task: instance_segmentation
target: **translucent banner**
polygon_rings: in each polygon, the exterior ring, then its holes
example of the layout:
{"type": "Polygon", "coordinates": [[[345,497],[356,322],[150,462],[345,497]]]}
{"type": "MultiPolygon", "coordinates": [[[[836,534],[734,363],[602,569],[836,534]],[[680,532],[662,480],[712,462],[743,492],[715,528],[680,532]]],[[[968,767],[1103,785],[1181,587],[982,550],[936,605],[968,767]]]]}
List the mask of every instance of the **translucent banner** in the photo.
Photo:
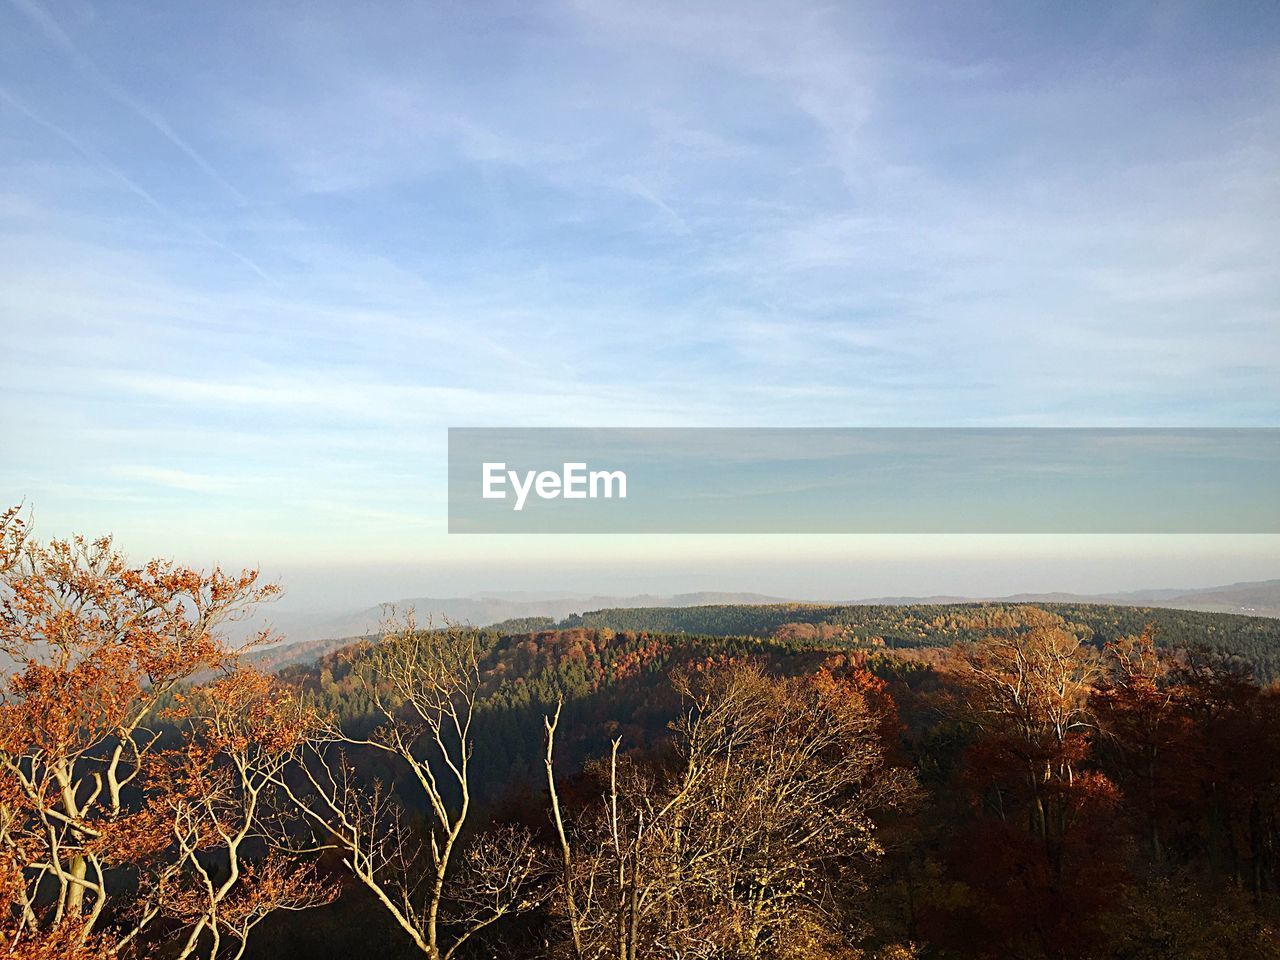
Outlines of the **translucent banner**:
{"type": "Polygon", "coordinates": [[[683,429],[455,428],[449,430],[449,531],[461,533],[1280,533],[1280,428],[961,428],[687,428],[683,429]]]}

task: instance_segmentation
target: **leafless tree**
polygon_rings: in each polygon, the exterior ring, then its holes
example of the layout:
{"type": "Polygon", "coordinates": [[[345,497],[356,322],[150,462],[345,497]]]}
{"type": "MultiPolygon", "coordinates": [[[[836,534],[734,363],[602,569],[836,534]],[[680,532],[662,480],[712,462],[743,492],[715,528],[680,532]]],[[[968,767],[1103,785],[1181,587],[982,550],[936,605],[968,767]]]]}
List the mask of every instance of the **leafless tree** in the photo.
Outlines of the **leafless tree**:
{"type": "Polygon", "coordinates": [[[1077,775],[1078,762],[1093,724],[1088,701],[1101,671],[1100,653],[1061,617],[1036,607],[1010,611],[994,608],[976,614],[970,624],[984,634],[980,640],[957,649],[961,680],[958,717],[985,733],[986,748],[999,762],[1019,766],[1029,795],[1032,833],[1048,841],[1064,824],[1053,822],[1068,814],[1052,802],[1058,784],[1070,785],[1077,775]]]}
{"type": "Polygon", "coordinates": [[[352,677],[381,722],[368,737],[352,736],[333,723],[312,745],[295,778],[281,778],[293,801],[311,822],[322,845],[338,850],[353,878],[369,891],[422,952],[433,960],[447,960],[472,938],[504,916],[531,905],[540,869],[531,838],[515,831],[481,837],[467,850],[461,841],[473,806],[471,763],[474,748],[472,729],[480,687],[479,632],[467,628],[419,629],[411,614],[388,628],[382,640],[358,649],[352,654],[352,677]],[[392,790],[362,778],[356,769],[360,754],[369,752],[394,758],[401,770],[400,789],[413,791],[429,810],[425,829],[406,815],[392,790]]]}
{"type": "Polygon", "coordinates": [[[558,715],[547,719],[547,768],[552,810],[561,851],[562,877],[557,902],[575,958],[634,960],[638,957],[810,957],[843,955],[857,937],[857,897],[866,863],[880,852],[871,812],[903,803],[912,791],[910,776],[885,764],[879,736],[881,718],[855,689],[828,675],[797,679],[772,679],[754,665],[732,664],[676,681],[688,707],[674,726],[673,757],[669,763],[642,763],[620,756],[617,741],[600,773],[605,785],[598,803],[567,823],[555,786],[552,763],[558,715]]]}

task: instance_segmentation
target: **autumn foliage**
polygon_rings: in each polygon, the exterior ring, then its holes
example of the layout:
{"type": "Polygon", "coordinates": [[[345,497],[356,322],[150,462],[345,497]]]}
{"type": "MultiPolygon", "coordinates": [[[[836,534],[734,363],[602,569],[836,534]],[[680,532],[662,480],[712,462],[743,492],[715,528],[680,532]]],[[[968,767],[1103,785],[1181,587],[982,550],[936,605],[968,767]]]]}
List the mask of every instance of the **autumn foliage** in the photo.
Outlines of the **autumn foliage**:
{"type": "Polygon", "coordinates": [[[234,671],[235,656],[216,631],[221,623],[276,592],[253,573],[202,572],[159,561],[132,567],[107,539],[34,542],[17,510],[0,516],[0,651],[11,664],[0,707],[0,892],[6,907],[0,919],[10,954],[28,957],[145,955],[158,938],[178,941],[176,956],[238,954],[251,927],[273,909],[321,903],[331,895],[302,868],[268,856],[245,862],[247,847],[262,846],[272,824],[266,801],[271,778],[296,747],[309,721],[289,695],[265,677],[234,671]],[[180,692],[190,681],[209,674],[222,677],[193,692],[180,692]]]}
{"type": "Polygon", "coordinates": [[[344,955],[363,949],[450,960],[495,956],[584,960],[998,960],[1278,960],[1280,950],[1280,693],[1219,648],[1163,647],[1155,628],[1104,642],[1060,613],[1024,606],[976,606],[936,615],[957,644],[949,650],[889,649],[886,630],[799,622],[800,609],[773,610],[762,635],[723,639],[580,626],[507,636],[404,619],[312,667],[269,676],[250,668],[221,628],[276,591],[251,572],[196,571],[162,560],[134,566],[107,539],[36,542],[18,510],[0,514],[0,651],[8,666],[0,706],[0,927],[8,955],[31,959],[292,956],[295,940],[315,927],[328,936],[312,953],[344,955]]]}
{"type": "Polygon", "coordinates": [[[1277,818],[1280,703],[1233,664],[1192,652],[1161,654],[1151,631],[1097,647],[1086,632],[1055,615],[1034,609],[979,612],[985,639],[956,649],[939,672],[941,684],[931,698],[937,719],[961,747],[923,825],[937,834],[918,845],[928,866],[906,871],[912,930],[942,950],[971,957],[1170,957],[1223,955],[1277,957],[1275,920],[1277,818]],[[1188,909],[1206,895],[1216,909],[1188,909]]]}

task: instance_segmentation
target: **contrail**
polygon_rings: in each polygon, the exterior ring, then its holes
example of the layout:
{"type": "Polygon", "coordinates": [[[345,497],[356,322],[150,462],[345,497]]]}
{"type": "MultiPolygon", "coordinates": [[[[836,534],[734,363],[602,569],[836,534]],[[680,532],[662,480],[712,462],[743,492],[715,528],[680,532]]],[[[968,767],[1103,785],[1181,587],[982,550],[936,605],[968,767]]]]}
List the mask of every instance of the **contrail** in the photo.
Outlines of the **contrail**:
{"type": "Polygon", "coordinates": [[[109,174],[135,195],[160,214],[191,232],[206,243],[219,249],[242,263],[267,282],[272,283],[277,282],[251,259],[213,237],[199,227],[183,219],[99,152],[82,142],[68,131],[34,112],[5,88],[0,87],[0,100],[8,104],[27,118],[63,141],[90,163],[109,174]]]}
{"type": "Polygon", "coordinates": [[[37,27],[47,40],[68,56],[80,71],[101,87],[107,94],[136,114],[164,137],[241,205],[247,204],[247,198],[221,175],[199,152],[186,141],[154,110],[137,100],[125,89],[102,72],[93,61],[83,54],[67,34],[41,5],[33,0],[10,0],[11,4],[37,27]]]}

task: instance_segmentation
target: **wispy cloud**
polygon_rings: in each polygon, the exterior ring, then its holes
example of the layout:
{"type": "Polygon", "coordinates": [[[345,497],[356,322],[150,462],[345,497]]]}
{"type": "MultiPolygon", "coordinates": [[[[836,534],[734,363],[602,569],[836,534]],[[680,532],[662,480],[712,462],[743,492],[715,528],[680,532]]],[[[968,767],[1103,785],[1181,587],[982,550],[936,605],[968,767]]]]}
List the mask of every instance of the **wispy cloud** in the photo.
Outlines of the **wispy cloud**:
{"type": "Polygon", "coordinates": [[[1271,424],[1280,416],[1280,278],[1272,262],[1280,243],[1280,25],[1265,11],[1017,9],[995,24],[983,6],[589,2],[440,6],[392,2],[378,18],[345,6],[208,5],[157,18],[134,8],[0,4],[0,262],[3,395],[14,443],[31,454],[0,466],[0,485],[95,520],[83,491],[146,491],[143,503],[119,500],[107,523],[198,541],[196,526],[218,509],[259,525],[245,543],[318,545],[309,517],[358,499],[370,513],[345,520],[346,546],[437,499],[447,425],[676,425],[1271,424]]]}
{"type": "Polygon", "coordinates": [[[136,481],[146,485],[157,486],[187,493],[210,494],[226,491],[244,482],[244,478],[219,477],[188,471],[150,466],[138,465],[134,466],[116,466],[109,471],[112,476],[125,480],[136,481]]]}
{"type": "Polygon", "coordinates": [[[223,190],[240,203],[246,203],[244,195],[227,181],[202,154],[176,132],[160,114],[133,96],[122,86],[104,74],[90,58],[84,54],[48,11],[36,0],[10,0],[11,4],[36,26],[45,39],[68,58],[89,82],[142,119],[182,153],[223,190]]]}
{"type": "Polygon", "coordinates": [[[205,243],[232,257],[266,281],[271,279],[259,265],[238,251],[213,237],[200,227],[183,219],[98,151],[84,143],[65,129],[41,116],[26,105],[9,91],[0,86],[0,99],[28,119],[67,144],[77,153],[96,168],[106,173],[149,207],[159,214],[173,221],[205,243]]]}

